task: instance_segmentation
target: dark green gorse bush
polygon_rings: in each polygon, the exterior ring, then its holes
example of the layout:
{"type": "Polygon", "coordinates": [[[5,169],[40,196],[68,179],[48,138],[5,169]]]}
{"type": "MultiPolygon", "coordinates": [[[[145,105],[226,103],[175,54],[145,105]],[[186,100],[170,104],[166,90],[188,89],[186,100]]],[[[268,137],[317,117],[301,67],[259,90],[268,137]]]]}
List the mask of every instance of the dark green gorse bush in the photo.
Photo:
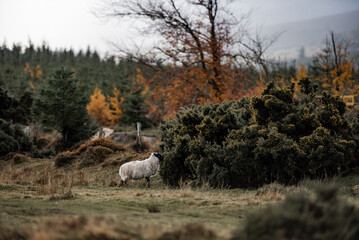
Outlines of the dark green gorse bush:
{"type": "Polygon", "coordinates": [[[354,154],[357,144],[349,123],[343,116],[345,112],[345,105],[340,98],[324,93],[320,96],[315,95],[316,88],[308,78],[300,80],[302,91],[297,98],[294,93],[294,86],[282,88],[275,86],[273,82],[269,83],[261,95],[252,99],[244,98],[240,101],[225,102],[221,104],[215,104],[211,103],[204,106],[193,106],[184,108],[177,113],[174,120],[167,121],[161,125],[162,141],[161,150],[165,157],[160,173],[165,183],[176,187],[181,180],[193,180],[198,183],[207,182],[213,187],[254,187],[275,181],[288,184],[295,183],[306,177],[315,178],[330,177],[346,169],[355,162],[354,154]]]}

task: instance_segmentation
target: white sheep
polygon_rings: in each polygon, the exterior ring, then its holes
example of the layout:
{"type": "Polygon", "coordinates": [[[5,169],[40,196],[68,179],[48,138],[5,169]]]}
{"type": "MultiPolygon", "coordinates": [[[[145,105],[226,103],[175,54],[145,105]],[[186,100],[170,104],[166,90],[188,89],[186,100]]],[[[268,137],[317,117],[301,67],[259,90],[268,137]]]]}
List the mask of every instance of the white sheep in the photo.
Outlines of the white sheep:
{"type": "Polygon", "coordinates": [[[163,156],[158,153],[151,153],[150,157],[144,160],[131,161],[120,166],[119,173],[121,180],[120,186],[127,182],[127,181],[132,179],[134,180],[138,180],[144,178],[146,178],[147,182],[147,186],[150,187],[150,177],[156,173],[158,169],[160,164],[163,160],[163,156]]]}

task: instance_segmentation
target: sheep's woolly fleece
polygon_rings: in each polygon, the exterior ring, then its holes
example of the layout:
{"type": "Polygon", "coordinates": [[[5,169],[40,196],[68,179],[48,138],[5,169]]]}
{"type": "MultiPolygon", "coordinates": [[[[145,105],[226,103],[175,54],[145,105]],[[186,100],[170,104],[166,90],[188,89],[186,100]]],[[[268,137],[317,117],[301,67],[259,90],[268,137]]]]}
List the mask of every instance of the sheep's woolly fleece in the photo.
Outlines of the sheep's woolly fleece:
{"type": "Polygon", "coordinates": [[[119,174],[120,176],[122,181],[126,182],[126,181],[131,179],[136,180],[149,177],[153,175],[157,172],[160,163],[160,159],[153,154],[155,153],[152,153],[150,157],[146,159],[141,161],[139,160],[126,163],[121,166],[119,170],[119,174]]]}

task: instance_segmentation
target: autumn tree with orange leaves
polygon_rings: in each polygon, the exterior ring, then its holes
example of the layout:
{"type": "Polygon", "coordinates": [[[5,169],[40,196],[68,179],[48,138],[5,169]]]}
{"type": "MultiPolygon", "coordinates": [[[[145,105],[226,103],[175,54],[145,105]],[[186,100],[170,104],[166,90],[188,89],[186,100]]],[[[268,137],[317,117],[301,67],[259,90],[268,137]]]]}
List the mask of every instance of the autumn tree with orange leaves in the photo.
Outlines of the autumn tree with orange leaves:
{"type": "Polygon", "coordinates": [[[109,126],[114,125],[120,121],[123,111],[120,105],[124,100],[122,97],[120,99],[120,93],[118,89],[114,87],[113,97],[109,96],[108,100],[99,88],[95,86],[94,93],[90,96],[91,100],[87,107],[88,113],[94,117],[95,121],[99,123],[103,126],[109,126]]]}
{"type": "Polygon", "coordinates": [[[152,49],[150,54],[142,53],[136,54],[120,49],[128,56],[155,69],[157,73],[153,78],[148,79],[147,83],[151,88],[151,112],[155,115],[167,117],[171,117],[180,107],[191,104],[201,104],[207,102],[221,102],[225,100],[237,99],[244,95],[242,86],[245,80],[245,73],[247,69],[253,67],[253,63],[260,63],[261,67],[266,65],[263,55],[265,48],[263,43],[252,40],[244,42],[245,30],[240,27],[242,21],[231,12],[227,1],[206,0],[114,0],[109,1],[105,12],[107,16],[123,18],[141,18],[148,21],[146,33],[159,35],[163,40],[152,49]],[[243,47],[249,51],[244,52],[243,47]]]}

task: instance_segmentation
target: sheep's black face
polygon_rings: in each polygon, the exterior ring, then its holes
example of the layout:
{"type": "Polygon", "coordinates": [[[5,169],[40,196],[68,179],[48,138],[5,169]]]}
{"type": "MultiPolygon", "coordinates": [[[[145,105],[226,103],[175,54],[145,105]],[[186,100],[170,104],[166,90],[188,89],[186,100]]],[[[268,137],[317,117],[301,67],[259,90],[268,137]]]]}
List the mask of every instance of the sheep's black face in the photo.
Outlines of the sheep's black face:
{"type": "Polygon", "coordinates": [[[163,157],[162,155],[158,153],[154,153],[154,156],[158,158],[160,163],[162,162],[164,158],[163,157]]]}

